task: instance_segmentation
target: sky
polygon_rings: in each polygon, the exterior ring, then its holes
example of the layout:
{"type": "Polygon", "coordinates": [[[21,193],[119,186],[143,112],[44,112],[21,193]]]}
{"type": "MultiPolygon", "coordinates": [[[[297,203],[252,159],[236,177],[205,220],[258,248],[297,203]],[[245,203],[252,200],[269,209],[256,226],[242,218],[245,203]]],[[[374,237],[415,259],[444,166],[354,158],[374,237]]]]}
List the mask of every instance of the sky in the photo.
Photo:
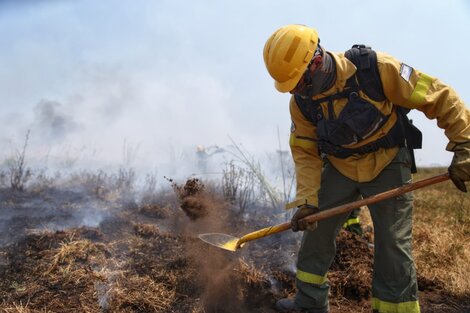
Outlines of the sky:
{"type": "MultiPolygon", "coordinates": [[[[323,45],[329,51],[344,51],[356,43],[363,43],[390,54],[409,65],[439,79],[453,87],[468,106],[470,95],[467,76],[470,71],[468,34],[470,30],[470,2],[463,0],[329,1],[233,0],[222,1],[128,0],[116,1],[106,0],[0,1],[0,135],[0,161],[13,155],[22,147],[29,129],[28,159],[45,167],[81,163],[98,167],[113,164],[124,164],[156,169],[163,175],[169,167],[184,169],[185,158],[195,152],[197,145],[226,147],[234,142],[253,155],[261,155],[279,149],[288,149],[290,121],[288,107],[289,95],[277,92],[265,68],[262,55],[265,40],[278,28],[287,24],[303,24],[317,29],[323,45]]],[[[448,165],[453,155],[445,150],[447,140],[443,131],[419,112],[412,112],[411,117],[424,134],[423,148],[415,154],[419,166],[448,165]]]]}

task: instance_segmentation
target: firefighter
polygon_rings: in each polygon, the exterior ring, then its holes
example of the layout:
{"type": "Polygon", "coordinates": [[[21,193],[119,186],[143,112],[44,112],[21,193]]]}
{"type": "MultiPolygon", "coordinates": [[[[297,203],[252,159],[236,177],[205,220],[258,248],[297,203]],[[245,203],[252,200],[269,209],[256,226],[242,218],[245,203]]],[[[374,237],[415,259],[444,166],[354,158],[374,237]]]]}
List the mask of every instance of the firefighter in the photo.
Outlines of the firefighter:
{"type": "MultiPolygon", "coordinates": [[[[335,237],[348,218],[348,213],[310,224],[300,221],[305,216],[410,183],[412,179],[413,160],[412,149],[420,146],[420,133],[407,118],[406,112],[413,108],[421,111],[430,119],[436,119],[439,127],[443,128],[449,140],[446,149],[455,154],[448,170],[451,178],[457,188],[466,193],[465,182],[470,180],[470,112],[454,90],[437,79],[401,62],[388,54],[373,51],[364,46],[357,46],[348,53],[331,53],[321,46],[316,30],[302,25],[287,25],[275,31],[264,46],[264,62],[277,90],[283,93],[290,92],[290,114],[292,120],[290,146],[295,164],[297,180],[296,201],[289,206],[298,208],[290,221],[293,231],[304,231],[297,261],[296,283],[297,291],[295,298],[279,300],[276,304],[277,310],[285,312],[296,310],[320,313],[329,312],[328,294],[329,286],[326,275],[335,254],[335,237]]],[[[407,194],[368,206],[374,227],[374,268],[371,304],[374,312],[420,313],[417,282],[412,252],[412,194],[407,194]]]]}
{"type": "Polygon", "coordinates": [[[196,146],[196,150],[197,162],[198,170],[202,173],[206,173],[207,171],[207,163],[209,155],[208,154],[204,146],[200,144],[196,146]]]}
{"type": "Polygon", "coordinates": [[[203,145],[200,144],[196,146],[196,153],[198,170],[199,170],[201,174],[207,174],[208,168],[209,158],[218,153],[224,152],[224,150],[216,145],[214,146],[207,147],[207,148],[203,145]]]}

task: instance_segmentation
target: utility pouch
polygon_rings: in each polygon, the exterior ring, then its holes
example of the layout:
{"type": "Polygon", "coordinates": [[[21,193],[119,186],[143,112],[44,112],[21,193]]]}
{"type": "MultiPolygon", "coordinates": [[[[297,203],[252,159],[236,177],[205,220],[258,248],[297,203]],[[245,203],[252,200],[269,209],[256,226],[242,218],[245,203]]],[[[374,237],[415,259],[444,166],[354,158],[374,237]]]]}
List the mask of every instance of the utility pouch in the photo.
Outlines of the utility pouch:
{"type": "Polygon", "coordinates": [[[346,124],[341,123],[341,121],[337,120],[329,120],[323,119],[318,121],[317,130],[317,134],[319,141],[329,142],[337,146],[346,145],[352,144],[358,141],[357,137],[352,129],[346,124]]]}
{"type": "Polygon", "coordinates": [[[400,106],[397,107],[397,112],[399,120],[402,126],[402,133],[405,140],[405,144],[404,144],[407,148],[410,154],[412,163],[411,168],[411,173],[416,173],[417,171],[415,157],[414,153],[414,149],[422,149],[422,132],[411,122],[413,121],[408,118],[407,114],[410,110],[400,106]]]}
{"type": "Polygon", "coordinates": [[[408,121],[405,121],[405,132],[406,142],[408,147],[414,149],[421,149],[422,147],[422,132],[411,122],[413,121],[408,119],[408,121]]]}
{"type": "Polygon", "coordinates": [[[328,119],[323,119],[318,121],[317,128],[318,136],[319,140],[327,141],[337,146],[341,146],[354,144],[369,137],[377,131],[386,121],[387,117],[383,114],[372,104],[364,99],[360,98],[356,92],[352,92],[349,98],[349,102],[344,107],[337,119],[332,120],[330,115],[328,119]]]}

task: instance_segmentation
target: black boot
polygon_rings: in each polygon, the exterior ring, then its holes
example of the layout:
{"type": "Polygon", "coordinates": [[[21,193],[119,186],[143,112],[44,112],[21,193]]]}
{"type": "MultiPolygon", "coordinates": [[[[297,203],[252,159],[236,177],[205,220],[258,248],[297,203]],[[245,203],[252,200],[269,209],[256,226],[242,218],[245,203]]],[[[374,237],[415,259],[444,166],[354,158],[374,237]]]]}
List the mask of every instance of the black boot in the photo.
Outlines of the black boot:
{"type": "Polygon", "coordinates": [[[354,233],[360,236],[364,235],[363,234],[363,231],[361,225],[358,223],[353,223],[355,224],[351,224],[345,227],[345,230],[349,232],[354,233]]]}

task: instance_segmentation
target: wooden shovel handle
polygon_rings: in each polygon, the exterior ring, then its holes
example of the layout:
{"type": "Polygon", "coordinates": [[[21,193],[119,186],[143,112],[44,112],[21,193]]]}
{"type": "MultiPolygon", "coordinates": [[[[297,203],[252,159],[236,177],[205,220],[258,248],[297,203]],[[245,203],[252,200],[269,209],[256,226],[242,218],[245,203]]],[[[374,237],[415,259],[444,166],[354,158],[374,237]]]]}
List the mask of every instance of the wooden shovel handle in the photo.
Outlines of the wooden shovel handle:
{"type": "MultiPolygon", "coordinates": [[[[337,215],[348,212],[356,208],[375,203],[418,189],[431,185],[445,181],[449,179],[449,173],[443,174],[426,179],[409,184],[374,195],[364,199],[359,200],[342,205],[308,216],[303,219],[308,222],[312,222],[322,220],[337,215]]],[[[246,242],[250,241],[284,231],[291,228],[290,222],[286,222],[286,223],[264,228],[241,237],[238,243],[238,246],[246,242]]]]}
{"type": "Polygon", "coordinates": [[[374,195],[364,199],[359,200],[349,203],[311,215],[304,218],[306,221],[311,222],[317,221],[328,218],[332,216],[337,215],[348,212],[356,208],[375,203],[410,192],[414,190],[422,188],[427,186],[445,181],[450,178],[448,173],[443,174],[426,179],[409,184],[374,195]]]}

